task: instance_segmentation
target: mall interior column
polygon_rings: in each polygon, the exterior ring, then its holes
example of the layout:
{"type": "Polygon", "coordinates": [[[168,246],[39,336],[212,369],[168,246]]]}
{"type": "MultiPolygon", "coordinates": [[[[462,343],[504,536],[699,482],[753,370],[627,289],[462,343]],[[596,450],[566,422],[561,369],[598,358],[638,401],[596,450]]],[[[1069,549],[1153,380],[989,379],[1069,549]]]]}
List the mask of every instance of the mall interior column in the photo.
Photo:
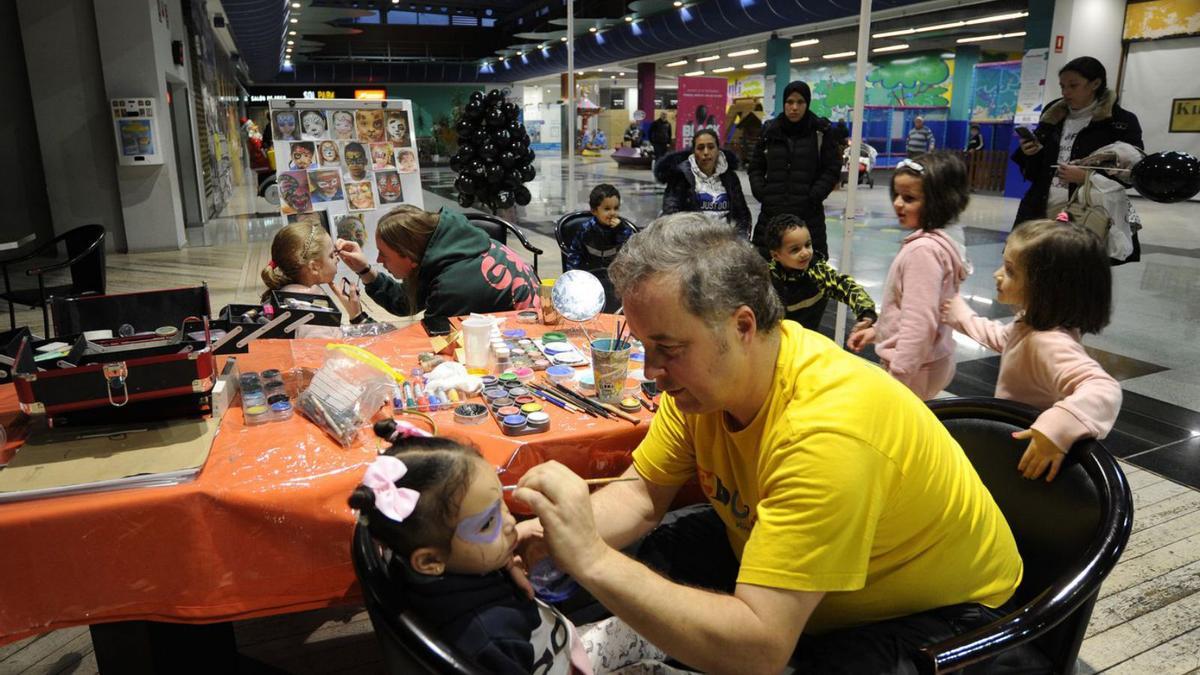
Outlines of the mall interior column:
{"type": "Polygon", "coordinates": [[[1054,4],[1053,22],[1046,46],[1050,46],[1050,56],[1047,71],[1046,101],[1058,98],[1057,73],[1068,61],[1083,56],[1090,56],[1099,60],[1107,70],[1109,86],[1115,87],[1121,67],[1122,43],[1126,0],[1056,0],[1054,4]],[[1058,37],[1062,35],[1063,47],[1061,52],[1056,51],[1058,37]]]}
{"type": "Polygon", "coordinates": [[[766,78],[774,77],[775,103],[774,110],[764,111],[773,116],[778,116],[782,111],[784,96],[784,91],[791,80],[791,72],[790,58],[791,54],[790,41],[773,35],[766,43],[766,78]]]}
{"type": "MultiPolygon", "coordinates": [[[[1030,0],[1027,6],[1026,29],[1023,53],[1038,49],[1051,49],[1050,39],[1056,8],[1056,0],[1030,0]]],[[[1025,179],[1016,163],[1009,161],[1006,166],[1004,197],[1022,198],[1030,184],[1025,179]]],[[[1047,69],[1047,77],[1043,94],[1043,102],[1058,97],[1057,79],[1051,80],[1047,69]]],[[[1018,149],[1019,144],[1017,135],[1013,134],[1008,140],[1008,151],[1010,155],[1018,149]]],[[[1069,0],[1061,1],[1069,4],[1069,0]]]]}
{"type": "Polygon", "coordinates": [[[965,149],[972,110],[973,84],[974,67],[980,60],[980,48],[975,45],[960,45],[955,49],[954,60],[954,70],[952,94],[946,137],[944,141],[946,149],[965,149]]]}
{"type": "Polygon", "coordinates": [[[649,125],[655,120],[657,114],[655,109],[656,101],[655,87],[656,79],[656,68],[653,62],[643,62],[637,64],[638,99],[639,109],[643,114],[643,119],[640,125],[644,135],[648,134],[649,125]]]}
{"type": "Polygon", "coordinates": [[[103,74],[108,98],[149,98],[155,101],[162,164],[146,166],[120,166],[117,170],[118,183],[124,217],[127,246],[130,252],[181,248],[186,242],[182,206],[167,99],[167,77],[187,81],[187,70],[172,63],[170,22],[183,21],[179,3],[154,0],[106,0],[97,4],[96,26],[103,74]]]}

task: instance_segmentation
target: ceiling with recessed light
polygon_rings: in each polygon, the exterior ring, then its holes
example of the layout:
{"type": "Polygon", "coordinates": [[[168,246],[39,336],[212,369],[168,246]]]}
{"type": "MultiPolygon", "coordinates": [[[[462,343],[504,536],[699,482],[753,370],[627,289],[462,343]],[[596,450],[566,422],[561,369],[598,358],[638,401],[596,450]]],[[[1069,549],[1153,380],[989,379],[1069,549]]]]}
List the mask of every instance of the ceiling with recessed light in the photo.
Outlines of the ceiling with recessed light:
{"type": "MultiPolygon", "coordinates": [[[[566,69],[566,9],[563,0],[541,0],[532,2],[465,0],[424,4],[390,0],[221,0],[233,38],[255,83],[521,82],[548,81],[566,69]]],[[[850,0],[575,0],[575,67],[592,76],[605,67],[607,80],[623,70],[632,82],[638,62],[656,62],[660,78],[700,72],[718,74],[760,70],[765,66],[765,40],[773,33],[791,40],[793,63],[817,62],[856,49],[857,3],[850,0]]],[[[1023,45],[1023,3],[892,0],[875,0],[872,51],[879,54],[954,48],[958,44],[973,44],[993,52],[1020,51],[1023,45]]]]}

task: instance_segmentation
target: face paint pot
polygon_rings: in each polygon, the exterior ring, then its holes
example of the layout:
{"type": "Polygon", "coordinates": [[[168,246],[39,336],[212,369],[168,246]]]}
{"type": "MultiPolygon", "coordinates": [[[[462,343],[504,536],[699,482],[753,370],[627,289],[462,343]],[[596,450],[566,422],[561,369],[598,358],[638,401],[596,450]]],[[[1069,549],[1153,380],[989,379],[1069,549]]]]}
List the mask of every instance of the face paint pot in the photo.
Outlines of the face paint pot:
{"type": "Polygon", "coordinates": [[[503,417],[502,424],[505,429],[511,431],[518,430],[525,427],[527,420],[526,416],[519,414],[514,414],[503,417]]]}
{"type": "Polygon", "coordinates": [[[635,397],[625,397],[619,403],[619,407],[626,412],[633,413],[638,412],[641,406],[640,402],[635,397]]]}
{"type": "Polygon", "coordinates": [[[555,342],[565,342],[567,338],[565,334],[561,332],[548,332],[543,335],[542,340],[544,344],[547,344],[555,342]]]}
{"type": "Polygon", "coordinates": [[[508,389],[508,393],[509,397],[516,399],[522,397],[531,395],[527,388],[522,387],[518,386],[516,387],[512,387],[508,389]]]}
{"type": "Polygon", "coordinates": [[[521,395],[523,396],[516,397],[514,401],[516,406],[523,406],[532,403],[536,403],[537,401],[534,396],[528,395],[521,395]]]}
{"type": "Polygon", "coordinates": [[[500,387],[493,387],[484,390],[483,393],[484,398],[489,401],[500,398],[505,398],[509,395],[507,389],[500,387]]]}
{"type": "Polygon", "coordinates": [[[536,371],[544,371],[551,367],[550,361],[542,358],[534,359],[532,363],[532,368],[536,371]]]}
{"type": "Polygon", "coordinates": [[[518,311],[517,318],[518,323],[526,323],[530,324],[534,323],[538,323],[539,319],[537,311],[532,310],[518,311]]]}
{"type": "Polygon", "coordinates": [[[502,331],[502,334],[505,339],[511,339],[516,340],[525,337],[527,331],[517,328],[519,329],[509,329],[502,331]]]}
{"type": "Polygon", "coordinates": [[[555,365],[547,368],[546,373],[552,382],[561,383],[567,382],[573,379],[574,371],[571,367],[563,365],[555,365]]]}
{"type": "Polygon", "coordinates": [[[548,428],[550,421],[549,415],[543,411],[536,411],[528,414],[527,417],[527,423],[529,427],[541,430],[548,428]]]}
{"type": "Polygon", "coordinates": [[[534,375],[533,369],[528,367],[519,368],[512,373],[522,382],[527,382],[533,379],[534,375]]]}
{"type": "Polygon", "coordinates": [[[541,412],[543,408],[541,405],[535,402],[523,404],[520,408],[521,412],[527,415],[533,413],[541,412]]]}
{"type": "Polygon", "coordinates": [[[493,409],[496,409],[508,406],[513,406],[516,402],[511,398],[506,396],[501,398],[495,399],[491,401],[491,405],[493,409]]]}
{"type": "Polygon", "coordinates": [[[499,406],[494,408],[496,414],[502,418],[521,414],[521,409],[514,405],[508,405],[504,406],[499,406]]]}
{"type": "Polygon", "coordinates": [[[484,389],[492,388],[498,386],[498,378],[492,375],[485,375],[480,378],[484,389]]]}
{"type": "Polygon", "coordinates": [[[456,407],[454,413],[454,422],[465,425],[475,425],[483,423],[488,418],[488,411],[486,407],[477,403],[466,403],[456,407]]]}

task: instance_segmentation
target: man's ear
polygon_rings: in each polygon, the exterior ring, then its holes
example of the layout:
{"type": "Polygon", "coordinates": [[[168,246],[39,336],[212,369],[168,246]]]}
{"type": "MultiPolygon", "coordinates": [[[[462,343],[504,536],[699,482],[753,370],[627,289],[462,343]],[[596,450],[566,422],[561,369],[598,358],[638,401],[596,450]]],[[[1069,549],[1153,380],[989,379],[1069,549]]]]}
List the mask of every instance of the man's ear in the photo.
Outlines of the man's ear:
{"type": "Polygon", "coordinates": [[[438,576],[443,574],[445,570],[445,561],[442,552],[435,548],[431,547],[423,547],[415,550],[410,557],[409,563],[412,570],[418,573],[433,576],[438,576]]]}
{"type": "Polygon", "coordinates": [[[757,326],[755,314],[751,308],[745,305],[741,305],[734,313],[735,327],[739,338],[743,343],[747,343],[757,334],[757,326]]]}

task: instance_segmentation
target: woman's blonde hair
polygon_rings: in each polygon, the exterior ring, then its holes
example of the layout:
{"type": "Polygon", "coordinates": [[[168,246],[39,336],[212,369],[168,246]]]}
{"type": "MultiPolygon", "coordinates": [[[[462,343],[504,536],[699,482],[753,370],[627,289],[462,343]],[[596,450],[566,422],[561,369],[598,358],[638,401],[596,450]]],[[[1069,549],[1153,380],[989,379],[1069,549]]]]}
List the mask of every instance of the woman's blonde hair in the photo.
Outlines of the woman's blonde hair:
{"type": "Polygon", "coordinates": [[[419,307],[417,293],[419,267],[429,242],[439,223],[441,216],[437,213],[431,213],[412,205],[404,204],[391,210],[378,221],[376,232],[379,242],[417,264],[408,279],[404,279],[410,307],[415,312],[419,307]]]}
{"type": "Polygon", "coordinates": [[[329,236],[320,225],[306,222],[297,222],[288,225],[277,232],[273,239],[271,249],[272,261],[261,271],[261,277],[268,290],[278,290],[290,284],[299,283],[300,273],[308,264],[319,256],[321,251],[321,235],[329,236]]]}

